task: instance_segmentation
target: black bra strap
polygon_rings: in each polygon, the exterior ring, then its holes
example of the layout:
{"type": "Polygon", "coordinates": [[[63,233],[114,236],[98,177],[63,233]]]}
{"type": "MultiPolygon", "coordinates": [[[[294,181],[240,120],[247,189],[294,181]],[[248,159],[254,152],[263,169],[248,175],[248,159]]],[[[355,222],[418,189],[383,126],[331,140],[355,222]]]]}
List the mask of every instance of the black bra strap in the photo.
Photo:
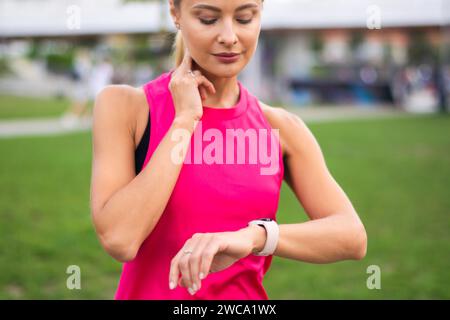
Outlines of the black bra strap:
{"type": "Polygon", "coordinates": [[[151,128],[151,121],[150,114],[149,112],[148,122],[145,131],[135,152],[135,168],[136,176],[142,169],[142,167],[144,163],[148,148],[151,128]]]}

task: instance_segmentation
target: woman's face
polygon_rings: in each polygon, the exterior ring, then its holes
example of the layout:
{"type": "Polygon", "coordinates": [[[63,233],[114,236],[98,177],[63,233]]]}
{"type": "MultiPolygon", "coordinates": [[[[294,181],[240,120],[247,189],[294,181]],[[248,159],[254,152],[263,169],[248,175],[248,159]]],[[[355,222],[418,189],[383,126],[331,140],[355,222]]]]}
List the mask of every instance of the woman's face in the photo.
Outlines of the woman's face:
{"type": "Polygon", "coordinates": [[[256,49],[260,32],[261,20],[262,0],[181,0],[180,12],[173,5],[173,0],[170,0],[171,12],[173,19],[180,24],[184,42],[193,59],[204,73],[219,77],[235,77],[245,67],[253,55],[256,49]],[[237,61],[227,64],[214,55],[224,53],[239,53],[237,61]]]}

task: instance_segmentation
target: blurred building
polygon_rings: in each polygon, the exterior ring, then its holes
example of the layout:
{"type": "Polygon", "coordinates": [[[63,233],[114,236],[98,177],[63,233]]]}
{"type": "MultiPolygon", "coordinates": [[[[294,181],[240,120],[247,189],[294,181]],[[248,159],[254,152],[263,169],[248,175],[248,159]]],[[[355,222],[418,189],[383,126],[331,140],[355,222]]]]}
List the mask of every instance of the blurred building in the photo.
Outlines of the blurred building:
{"type": "MultiPolygon", "coordinates": [[[[440,99],[439,89],[448,88],[447,50],[444,45],[448,35],[450,12],[449,1],[441,0],[416,1],[394,0],[281,0],[265,1],[260,41],[254,57],[239,77],[252,92],[263,100],[284,104],[304,105],[315,104],[356,104],[366,106],[388,103],[410,108],[437,109],[440,99]],[[437,79],[445,79],[442,84],[437,79]]],[[[0,4],[0,35],[2,39],[0,51],[5,57],[36,51],[36,46],[49,52],[69,51],[78,46],[91,46],[96,54],[112,53],[118,62],[117,82],[137,82],[171,68],[169,57],[172,37],[167,34],[175,31],[167,6],[168,1],[132,2],[121,0],[21,0],[2,0],[0,4]],[[131,70],[142,70],[144,65],[151,66],[152,70],[130,79],[131,70]]]]}

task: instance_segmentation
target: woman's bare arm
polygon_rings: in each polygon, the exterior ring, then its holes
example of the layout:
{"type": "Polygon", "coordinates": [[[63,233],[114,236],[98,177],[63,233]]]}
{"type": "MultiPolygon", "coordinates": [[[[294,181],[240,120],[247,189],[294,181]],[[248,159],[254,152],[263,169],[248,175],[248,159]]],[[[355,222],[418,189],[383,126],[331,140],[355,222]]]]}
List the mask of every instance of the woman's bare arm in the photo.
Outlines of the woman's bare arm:
{"type": "MultiPolygon", "coordinates": [[[[348,197],[332,176],[327,167],[320,146],[306,124],[297,116],[283,109],[272,108],[263,104],[265,113],[273,128],[280,128],[280,135],[286,156],[285,176],[289,185],[309,217],[310,221],[293,224],[280,224],[279,242],[273,255],[313,263],[326,263],[349,259],[361,259],[366,255],[367,237],[365,229],[358,215],[348,197]]],[[[265,234],[260,232],[254,235],[256,243],[265,243],[265,234]]]]}
{"type": "Polygon", "coordinates": [[[135,177],[134,159],[135,145],[133,135],[133,119],[130,109],[132,104],[136,102],[137,89],[122,85],[112,85],[104,88],[96,98],[93,115],[93,153],[91,191],[91,210],[93,222],[101,244],[110,255],[121,262],[133,260],[143,241],[152,231],[159,220],[177,181],[182,165],[171,160],[171,151],[180,141],[172,141],[171,137],[174,130],[183,129],[191,135],[195,127],[195,122],[189,117],[176,116],[168,131],[154,152],[146,167],[135,177]]]}

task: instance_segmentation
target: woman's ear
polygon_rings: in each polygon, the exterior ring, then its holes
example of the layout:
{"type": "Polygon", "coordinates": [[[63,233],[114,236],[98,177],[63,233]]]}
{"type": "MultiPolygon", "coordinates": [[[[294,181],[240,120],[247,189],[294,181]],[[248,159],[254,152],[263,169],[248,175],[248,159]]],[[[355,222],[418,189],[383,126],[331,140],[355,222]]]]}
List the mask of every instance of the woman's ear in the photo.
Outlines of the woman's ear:
{"type": "Polygon", "coordinates": [[[172,17],[174,24],[177,23],[179,19],[177,15],[178,15],[178,13],[176,8],[173,2],[173,0],[169,0],[169,8],[170,14],[172,17]]]}

